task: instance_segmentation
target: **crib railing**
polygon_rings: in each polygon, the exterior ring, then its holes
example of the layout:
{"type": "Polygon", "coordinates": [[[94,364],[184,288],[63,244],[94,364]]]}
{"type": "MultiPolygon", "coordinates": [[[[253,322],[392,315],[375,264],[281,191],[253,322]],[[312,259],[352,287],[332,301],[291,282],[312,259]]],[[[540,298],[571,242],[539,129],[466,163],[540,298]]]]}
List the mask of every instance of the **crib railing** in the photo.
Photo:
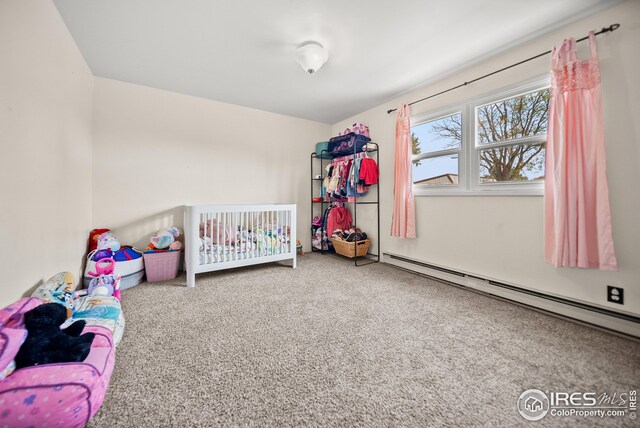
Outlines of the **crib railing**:
{"type": "Polygon", "coordinates": [[[195,286],[195,274],[204,272],[273,261],[292,259],[294,269],[296,264],[296,205],[185,205],[185,262],[187,273],[187,285],[195,286]]]}

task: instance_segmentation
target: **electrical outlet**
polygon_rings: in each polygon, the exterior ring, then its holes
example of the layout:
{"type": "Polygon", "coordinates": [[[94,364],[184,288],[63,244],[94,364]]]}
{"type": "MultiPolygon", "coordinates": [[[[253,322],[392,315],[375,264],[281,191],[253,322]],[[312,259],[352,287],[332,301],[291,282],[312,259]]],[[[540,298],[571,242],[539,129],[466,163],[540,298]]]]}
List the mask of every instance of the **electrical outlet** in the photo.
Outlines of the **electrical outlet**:
{"type": "Polygon", "coordinates": [[[607,301],[619,304],[624,304],[624,289],[620,287],[608,286],[607,287],[607,301]]]}

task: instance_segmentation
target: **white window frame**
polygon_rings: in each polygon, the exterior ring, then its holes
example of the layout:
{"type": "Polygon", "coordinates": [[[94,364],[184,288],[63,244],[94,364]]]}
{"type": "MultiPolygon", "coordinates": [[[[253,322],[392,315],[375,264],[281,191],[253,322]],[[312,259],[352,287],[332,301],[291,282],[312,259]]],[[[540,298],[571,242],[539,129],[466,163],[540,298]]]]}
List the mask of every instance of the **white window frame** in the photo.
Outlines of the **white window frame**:
{"type": "Polygon", "coordinates": [[[447,150],[412,156],[412,160],[434,157],[459,152],[459,172],[458,185],[433,185],[427,186],[413,185],[414,195],[421,196],[544,196],[544,181],[491,183],[480,183],[479,175],[480,165],[480,150],[504,146],[508,146],[532,142],[546,143],[546,134],[489,144],[480,144],[478,140],[476,108],[528,93],[548,88],[550,84],[549,75],[544,75],[513,85],[501,88],[485,95],[468,100],[460,104],[434,112],[418,115],[411,118],[411,125],[415,126],[460,112],[462,116],[462,140],[460,149],[447,150]]]}
{"type": "Polygon", "coordinates": [[[449,193],[454,194],[459,194],[465,191],[466,187],[467,173],[467,169],[466,165],[467,159],[466,152],[464,148],[465,135],[467,131],[464,127],[468,117],[468,109],[463,105],[457,105],[431,113],[420,115],[411,119],[411,127],[420,125],[458,114],[460,114],[463,126],[461,146],[458,148],[454,148],[435,151],[412,156],[412,161],[439,157],[449,155],[458,154],[458,184],[436,185],[413,185],[414,195],[425,195],[449,193]]]}

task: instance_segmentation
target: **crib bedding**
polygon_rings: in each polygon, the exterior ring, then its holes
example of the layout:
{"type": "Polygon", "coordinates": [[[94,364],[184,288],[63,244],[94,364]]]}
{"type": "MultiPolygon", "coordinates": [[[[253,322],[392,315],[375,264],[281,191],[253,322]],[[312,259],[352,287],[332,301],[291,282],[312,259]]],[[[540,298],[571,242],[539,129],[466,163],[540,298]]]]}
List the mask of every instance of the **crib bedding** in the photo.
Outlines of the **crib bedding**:
{"type": "Polygon", "coordinates": [[[275,227],[271,228],[261,229],[256,229],[255,233],[251,230],[239,228],[235,235],[232,232],[230,239],[226,239],[227,244],[220,244],[208,236],[200,237],[198,252],[199,252],[200,264],[206,264],[237,259],[282,254],[290,252],[290,232],[289,228],[275,227]]]}

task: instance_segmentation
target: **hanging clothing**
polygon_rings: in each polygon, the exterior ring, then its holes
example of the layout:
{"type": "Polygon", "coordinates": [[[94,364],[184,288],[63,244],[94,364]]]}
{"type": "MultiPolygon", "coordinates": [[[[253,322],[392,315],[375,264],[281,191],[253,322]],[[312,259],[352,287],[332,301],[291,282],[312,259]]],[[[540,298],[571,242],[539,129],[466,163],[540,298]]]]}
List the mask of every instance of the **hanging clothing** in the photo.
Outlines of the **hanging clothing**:
{"type": "Polygon", "coordinates": [[[545,200],[545,261],[559,267],[599,268],[605,270],[618,270],[612,235],[606,168],[606,160],[601,87],[598,57],[595,35],[591,31],[589,38],[591,57],[584,61],[577,60],[575,39],[566,40],[558,47],[552,49],[551,93],[546,153],[545,200]]]}
{"type": "Polygon", "coordinates": [[[350,161],[350,168],[347,175],[346,186],[346,195],[348,198],[349,202],[356,202],[358,197],[366,196],[368,192],[368,189],[358,185],[358,181],[357,177],[359,177],[360,171],[359,167],[362,160],[361,158],[357,158],[354,163],[350,161]]]}
{"type": "Polygon", "coordinates": [[[405,104],[398,108],[396,118],[396,138],[394,172],[394,200],[391,230],[391,236],[403,238],[416,238],[415,223],[415,204],[412,186],[411,171],[411,142],[410,119],[410,110],[408,105],[405,104]]]}
{"type": "Polygon", "coordinates": [[[328,236],[330,237],[336,229],[341,229],[345,230],[351,227],[352,218],[349,210],[345,207],[333,207],[328,214],[326,231],[328,236]]]}
{"type": "MultiPolygon", "coordinates": [[[[355,201],[356,197],[366,196],[369,190],[368,186],[364,184],[364,180],[360,180],[361,173],[360,166],[363,159],[364,153],[360,153],[355,156],[349,156],[332,159],[332,162],[325,167],[326,174],[323,182],[322,191],[323,198],[327,201],[355,201]]],[[[378,170],[372,158],[371,160],[375,166],[375,172],[370,171],[367,175],[371,181],[375,175],[376,183],[378,170]]],[[[370,167],[371,171],[374,168],[370,167]]]]}
{"type": "Polygon", "coordinates": [[[334,193],[338,190],[340,186],[341,176],[341,165],[334,165],[333,170],[333,174],[331,177],[329,187],[328,189],[329,193],[334,193]]]}
{"type": "Polygon", "coordinates": [[[363,181],[365,185],[373,185],[378,183],[379,174],[378,167],[374,159],[366,157],[361,160],[361,164],[359,174],[359,179],[363,181]]]}

